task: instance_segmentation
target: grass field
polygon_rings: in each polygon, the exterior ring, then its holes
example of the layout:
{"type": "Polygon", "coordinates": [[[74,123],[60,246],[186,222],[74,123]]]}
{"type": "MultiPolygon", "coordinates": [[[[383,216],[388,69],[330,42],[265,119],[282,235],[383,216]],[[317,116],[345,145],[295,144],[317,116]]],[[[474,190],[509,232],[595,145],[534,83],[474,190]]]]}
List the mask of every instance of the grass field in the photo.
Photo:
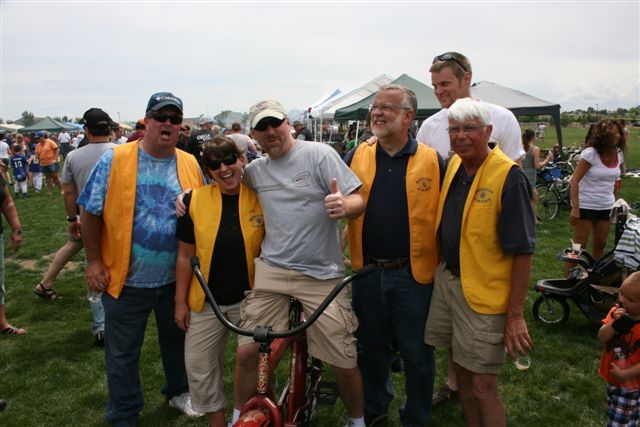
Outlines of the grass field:
{"type": "MultiPolygon", "coordinates": [[[[81,255],[60,275],[55,287],[60,297],[57,301],[43,301],[30,292],[35,284],[40,279],[53,254],[66,240],[66,221],[61,196],[31,195],[29,199],[16,201],[24,229],[24,246],[18,254],[12,254],[5,241],[7,304],[8,319],[15,325],[27,328],[29,334],[22,337],[0,337],[0,398],[8,400],[8,408],[0,414],[0,426],[105,426],[103,411],[107,398],[102,351],[92,347],[91,316],[84,286],[81,255]]],[[[501,389],[510,426],[545,426],[561,424],[568,426],[599,426],[605,423],[605,403],[604,382],[597,376],[601,347],[596,338],[596,330],[572,304],[570,320],[565,324],[556,326],[542,325],[532,319],[531,306],[537,295],[530,289],[525,314],[534,344],[531,369],[518,372],[510,362],[505,365],[500,377],[501,389]]],[[[189,421],[168,406],[159,390],[163,378],[154,324],[151,319],[142,354],[141,367],[146,403],[140,421],[140,426],[168,426],[207,425],[204,419],[189,421]]],[[[540,224],[531,284],[540,278],[561,277],[561,265],[554,256],[570,242],[567,211],[561,211],[560,218],[540,224]]],[[[430,425],[447,427],[464,425],[458,404],[448,404],[434,411],[430,425]]],[[[332,427],[343,425],[345,415],[341,402],[334,407],[323,407],[315,419],[313,426],[332,427]]],[[[619,194],[630,202],[640,202],[640,180],[626,178],[619,194]]],[[[403,375],[393,374],[397,397],[390,411],[390,427],[399,425],[397,411],[403,395],[403,375]]],[[[640,149],[638,129],[634,127],[626,165],[640,168],[640,149]]],[[[565,146],[581,143],[586,129],[564,129],[565,146]]],[[[438,384],[442,383],[447,368],[444,351],[437,350],[438,384]]],[[[233,353],[229,350],[225,376],[230,397],[233,353]]],[[[543,149],[551,147],[556,139],[549,128],[543,149]]]]}

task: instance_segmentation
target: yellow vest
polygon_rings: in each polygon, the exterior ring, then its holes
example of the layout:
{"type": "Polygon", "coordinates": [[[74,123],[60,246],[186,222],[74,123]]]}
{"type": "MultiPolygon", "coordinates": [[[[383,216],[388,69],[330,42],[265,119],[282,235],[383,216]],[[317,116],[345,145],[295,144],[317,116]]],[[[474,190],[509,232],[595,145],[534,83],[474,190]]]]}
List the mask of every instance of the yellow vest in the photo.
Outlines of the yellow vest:
{"type": "MultiPolygon", "coordinates": [[[[101,257],[110,274],[110,281],[107,292],[115,298],[119,296],[125,284],[129,266],[135,204],[137,175],[137,168],[139,140],[114,147],[113,158],[104,205],[102,217],[101,248],[101,257]]],[[[203,185],[202,176],[197,162],[193,156],[181,150],[176,150],[176,159],[179,182],[183,190],[190,188],[194,189],[203,185]]]]}
{"type": "MultiPolygon", "coordinates": [[[[219,187],[212,184],[199,188],[193,192],[189,208],[189,214],[193,222],[196,245],[196,255],[200,258],[201,271],[206,281],[209,276],[211,260],[222,214],[222,197],[219,187]]],[[[253,288],[255,266],[254,259],[259,256],[261,244],[264,236],[264,222],[262,210],[255,192],[244,185],[241,185],[239,197],[239,219],[244,243],[249,285],[253,288]]],[[[203,309],[205,294],[194,276],[190,284],[187,301],[188,306],[192,311],[199,312],[203,309]]]]}
{"type": "MultiPolygon", "coordinates": [[[[423,144],[417,144],[418,148],[415,154],[410,156],[405,177],[409,219],[410,245],[410,261],[413,278],[420,284],[428,284],[433,282],[434,273],[437,260],[437,254],[435,242],[435,216],[440,190],[440,176],[438,159],[435,150],[423,144]]],[[[366,143],[360,145],[354,154],[350,167],[362,182],[359,192],[367,204],[376,173],[376,144],[370,146],[366,143]]],[[[351,260],[354,270],[363,267],[362,231],[364,222],[365,213],[357,218],[349,221],[349,239],[351,260]]]]}
{"type": "MultiPolygon", "coordinates": [[[[500,314],[506,312],[511,288],[511,272],[513,256],[505,254],[502,249],[497,231],[498,219],[501,209],[502,190],[508,173],[515,164],[497,147],[492,150],[476,173],[465,204],[462,219],[460,246],[460,269],[462,288],[467,302],[474,311],[483,314],[500,314]]],[[[461,164],[460,156],[454,155],[450,159],[444,181],[438,208],[436,225],[439,229],[445,200],[452,182],[461,164]]]]}

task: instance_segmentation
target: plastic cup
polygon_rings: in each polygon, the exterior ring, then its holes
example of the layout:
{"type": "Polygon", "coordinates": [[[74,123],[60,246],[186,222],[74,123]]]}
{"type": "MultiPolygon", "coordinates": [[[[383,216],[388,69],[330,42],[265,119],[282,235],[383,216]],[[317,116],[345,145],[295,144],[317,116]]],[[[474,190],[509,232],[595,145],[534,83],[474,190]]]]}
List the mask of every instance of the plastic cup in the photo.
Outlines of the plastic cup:
{"type": "Polygon", "coordinates": [[[89,289],[87,294],[87,298],[89,302],[94,303],[94,304],[100,302],[102,294],[103,293],[92,289],[89,289]]]}
{"type": "MultiPolygon", "coordinates": [[[[516,369],[521,371],[525,371],[530,368],[532,362],[531,360],[531,356],[528,354],[524,355],[522,355],[515,358],[513,360],[514,365],[516,369]]],[[[508,351],[505,345],[505,352],[508,358],[508,351]]]]}
{"type": "Polygon", "coordinates": [[[526,356],[521,356],[516,358],[514,361],[514,366],[515,366],[517,370],[524,371],[528,369],[531,365],[531,357],[528,355],[524,355],[526,356]]]}
{"type": "Polygon", "coordinates": [[[572,243],[572,248],[574,252],[580,252],[581,248],[581,244],[579,243],[572,243]]]}

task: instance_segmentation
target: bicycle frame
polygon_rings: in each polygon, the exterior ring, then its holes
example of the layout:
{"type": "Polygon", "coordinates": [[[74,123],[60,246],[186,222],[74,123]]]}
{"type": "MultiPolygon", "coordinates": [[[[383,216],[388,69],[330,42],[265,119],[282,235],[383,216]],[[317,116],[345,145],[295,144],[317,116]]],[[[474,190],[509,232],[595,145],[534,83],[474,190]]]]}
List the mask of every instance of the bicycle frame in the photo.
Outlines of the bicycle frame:
{"type": "Polygon", "coordinates": [[[241,329],[226,319],[215,300],[199,268],[199,259],[194,256],[190,261],[196,278],[214,312],[223,325],[237,334],[252,337],[259,345],[258,375],[256,393],[242,408],[240,419],[233,425],[237,427],[262,426],[285,427],[297,427],[308,423],[314,406],[321,378],[321,367],[315,359],[311,367],[311,381],[307,386],[308,351],[304,331],[315,322],[333,300],[354,278],[365,275],[376,268],[372,265],[368,265],[354,273],[335,286],[326,298],[306,320],[299,305],[293,307],[290,322],[294,327],[288,331],[275,332],[268,326],[257,325],[253,331],[241,329]],[[269,379],[274,373],[275,367],[289,347],[291,347],[291,365],[289,378],[278,401],[274,400],[274,391],[270,389],[269,379]]]}

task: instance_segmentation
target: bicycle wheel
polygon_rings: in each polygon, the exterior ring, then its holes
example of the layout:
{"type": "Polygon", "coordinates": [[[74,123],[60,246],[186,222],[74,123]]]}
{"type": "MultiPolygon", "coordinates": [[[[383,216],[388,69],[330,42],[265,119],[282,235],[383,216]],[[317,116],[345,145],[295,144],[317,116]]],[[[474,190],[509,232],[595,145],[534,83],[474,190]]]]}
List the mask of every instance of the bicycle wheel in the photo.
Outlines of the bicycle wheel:
{"type": "Polygon", "coordinates": [[[555,324],[567,322],[569,315],[569,307],[565,299],[549,295],[541,295],[534,303],[532,308],[533,314],[535,319],[547,324],[555,324]]]}
{"type": "Polygon", "coordinates": [[[553,219],[557,216],[559,208],[559,202],[558,195],[552,187],[542,185],[535,187],[538,193],[537,216],[542,220],[548,220],[553,219]]]}

